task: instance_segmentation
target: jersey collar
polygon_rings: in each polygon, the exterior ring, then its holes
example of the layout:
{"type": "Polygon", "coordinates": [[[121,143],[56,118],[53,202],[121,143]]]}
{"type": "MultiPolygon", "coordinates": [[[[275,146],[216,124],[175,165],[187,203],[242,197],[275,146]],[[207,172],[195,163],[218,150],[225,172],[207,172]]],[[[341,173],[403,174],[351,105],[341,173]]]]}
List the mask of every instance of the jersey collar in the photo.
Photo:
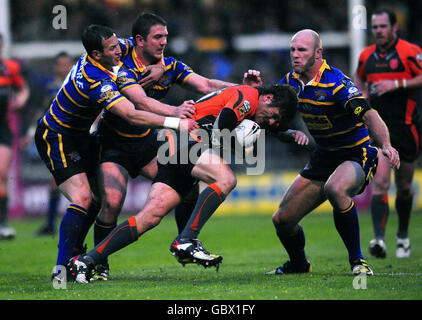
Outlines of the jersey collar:
{"type": "Polygon", "coordinates": [[[312,79],[307,83],[305,84],[300,80],[299,75],[295,72],[292,73],[292,77],[296,79],[302,83],[304,87],[305,86],[318,86],[318,85],[321,80],[323,73],[326,69],[330,70],[331,69],[329,65],[327,64],[325,59],[323,59],[323,62],[321,66],[316,74],[313,79],[312,79]]]}
{"type": "MultiPolygon", "coordinates": [[[[87,53],[86,56],[87,59],[91,64],[104,72],[114,81],[117,79],[117,73],[112,72],[112,71],[108,70],[99,63],[92,59],[87,53]]],[[[118,66],[113,67],[113,71],[115,71],[119,69],[124,64],[120,61],[118,65],[118,66]]]]}
{"type": "MultiPolygon", "coordinates": [[[[138,56],[136,52],[136,48],[133,48],[132,53],[132,57],[137,69],[139,72],[143,72],[144,71],[146,67],[145,66],[141,61],[138,56]]],[[[162,64],[165,66],[164,57],[163,57],[160,62],[162,64]]]]}

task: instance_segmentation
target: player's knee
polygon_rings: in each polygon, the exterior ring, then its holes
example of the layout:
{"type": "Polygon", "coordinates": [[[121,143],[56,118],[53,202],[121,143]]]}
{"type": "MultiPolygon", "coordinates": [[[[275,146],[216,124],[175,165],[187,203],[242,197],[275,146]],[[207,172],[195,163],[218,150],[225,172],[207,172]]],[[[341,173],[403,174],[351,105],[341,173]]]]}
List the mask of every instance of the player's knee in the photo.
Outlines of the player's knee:
{"type": "Polygon", "coordinates": [[[221,176],[217,182],[222,192],[226,194],[226,195],[230,193],[236,186],[237,185],[237,181],[236,176],[232,173],[228,174],[226,174],[221,176]]]}
{"type": "Polygon", "coordinates": [[[380,194],[384,194],[387,193],[390,187],[390,181],[389,177],[381,175],[377,176],[377,174],[373,180],[373,185],[372,183],[373,189],[373,191],[380,194]]]}
{"type": "Polygon", "coordinates": [[[110,191],[112,192],[107,192],[102,202],[102,205],[105,212],[114,214],[119,213],[122,207],[123,203],[123,195],[118,191],[110,191]]]}
{"type": "Polygon", "coordinates": [[[90,205],[92,200],[92,196],[90,192],[79,192],[79,193],[73,196],[72,199],[72,203],[84,208],[88,209],[90,205]]]}
{"type": "Polygon", "coordinates": [[[330,182],[332,183],[327,182],[324,186],[324,192],[329,201],[331,202],[334,200],[339,198],[340,197],[346,196],[346,191],[341,183],[336,183],[330,182]]]}
{"type": "Polygon", "coordinates": [[[272,219],[272,221],[277,230],[280,229],[289,229],[295,225],[296,224],[296,220],[291,218],[292,217],[284,212],[284,211],[282,207],[281,207],[273,214],[272,219]]]}

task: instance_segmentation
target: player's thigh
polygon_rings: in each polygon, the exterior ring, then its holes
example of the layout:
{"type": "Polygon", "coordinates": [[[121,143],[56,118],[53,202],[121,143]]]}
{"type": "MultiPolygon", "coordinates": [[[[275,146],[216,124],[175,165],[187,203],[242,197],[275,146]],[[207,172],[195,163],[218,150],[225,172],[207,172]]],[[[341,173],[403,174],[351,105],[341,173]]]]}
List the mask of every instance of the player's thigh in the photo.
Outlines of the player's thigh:
{"type": "Polygon", "coordinates": [[[391,183],[391,166],[390,166],[388,158],[382,154],[382,152],[379,153],[378,163],[376,171],[376,173],[373,178],[372,189],[372,193],[375,195],[379,195],[387,193],[390,187],[391,183]]]}
{"type": "Polygon", "coordinates": [[[156,226],[166,214],[176,207],[180,202],[181,198],[178,192],[168,185],[164,183],[158,182],[152,183],[152,185],[145,204],[143,208],[135,217],[137,225],[138,233],[141,234],[146,231],[156,226]]]}
{"type": "Polygon", "coordinates": [[[364,185],[365,181],[365,173],[363,169],[357,162],[353,161],[345,161],[338,166],[330,176],[324,186],[325,191],[329,198],[332,196],[349,196],[351,197],[355,195],[361,190],[364,185]]]}
{"type": "Polygon", "coordinates": [[[282,199],[278,209],[273,216],[274,223],[279,224],[279,223],[293,225],[297,224],[301,219],[316,208],[326,200],[326,198],[323,189],[324,182],[311,180],[305,178],[300,175],[298,175],[290,185],[282,199]]]}
{"type": "Polygon", "coordinates": [[[12,151],[10,147],[6,145],[0,144],[0,180],[6,177],[9,171],[11,165],[12,157],[12,151]]]}
{"type": "Polygon", "coordinates": [[[211,149],[210,149],[202,153],[192,170],[192,176],[208,184],[217,183],[221,184],[220,187],[224,193],[228,193],[235,187],[236,183],[236,178],[233,172],[226,162],[219,156],[213,153],[211,149]]]}
{"type": "Polygon", "coordinates": [[[58,186],[63,195],[72,203],[83,207],[87,209],[91,201],[91,190],[86,173],[82,172],[84,173],[79,173],[72,176],[67,179],[58,186]]]}
{"type": "Polygon", "coordinates": [[[415,168],[416,168],[416,161],[412,162],[401,161],[400,166],[400,168],[395,170],[395,182],[398,193],[407,193],[411,191],[415,168]]]}
{"type": "Polygon", "coordinates": [[[98,182],[102,200],[107,206],[116,207],[120,207],[125,199],[127,187],[128,179],[128,173],[126,169],[122,166],[116,163],[110,162],[104,162],[100,164],[99,171],[99,175],[98,182]]]}
{"type": "Polygon", "coordinates": [[[156,177],[158,170],[157,157],[154,157],[150,162],[141,169],[141,175],[148,179],[152,180],[156,177]]]}

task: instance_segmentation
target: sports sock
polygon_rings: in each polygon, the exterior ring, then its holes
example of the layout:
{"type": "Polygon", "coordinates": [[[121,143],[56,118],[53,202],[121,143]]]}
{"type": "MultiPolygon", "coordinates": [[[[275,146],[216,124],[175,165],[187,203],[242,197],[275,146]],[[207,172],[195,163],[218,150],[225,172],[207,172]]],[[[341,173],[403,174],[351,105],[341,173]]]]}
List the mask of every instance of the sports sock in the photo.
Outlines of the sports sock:
{"type": "Polygon", "coordinates": [[[0,225],[5,225],[7,224],[8,208],[8,197],[5,195],[0,195],[0,225]]]}
{"type": "Polygon", "coordinates": [[[299,229],[295,235],[291,236],[287,236],[281,235],[279,231],[276,229],[277,235],[288,254],[290,262],[294,265],[298,266],[302,266],[307,264],[308,262],[306,257],[304,247],[305,249],[305,235],[302,227],[299,224],[299,229]]]}
{"type": "Polygon", "coordinates": [[[117,222],[110,223],[106,223],[102,221],[99,217],[97,217],[94,224],[94,246],[96,246],[107,237],[112,230],[117,226],[117,222]]]}
{"type": "Polygon", "coordinates": [[[46,225],[51,228],[55,228],[56,219],[58,212],[58,207],[60,200],[60,193],[59,189],[55,188],[50,190],[49,195],[49,200],[46,220],[46,225]]]}
{"type": "Polygon", "coordinates": [[[349,261],[351,262],[359,258],[363,259],[363,256],[361,252],[360,241],[360,235],[359,222],[358,218],[357,209],[354,202],[352,201],[349,207],[345,210],[339,211],[341,210],[333,209],[334,216],[334,220],[335,226],[343,241],[348,251],[349,255],[349,261]]]}
{"type": "Polygon", "coordinates": [[[95,220],[96,217],[101,207],[99,202],[93,199],[87,211],[87,215],[86,215],[81,227],[80,233],[76,243],[75,247],[78,248],[82,249],[86,236],[95,220]]]}
{"type": "Polygon", "coordinates": [[[131,217],[122,223],[117,226],[110,232],[108,236],[93,249],[86,254],[93,259],[95,264],[98,264],[106,260],[109,255],[119,250],[136,241],[139,237],[136,225],[135,217],[131,217]]]}
{"type": "Polygon", "coordinates": [[[413,190],[408,196],[397,196],[396,198],[395,205],[398,216],[398,226],[397,237],[402,238],[407,238],[408,236],[408,229],[410,218],[412,208],[414,192],[413,194],[413,190]]]}
{"type": "Polygon", "coordinates": [[[61,222],[59,232],[59,236],[58,255],[56,265],[61,265],[66,266],[72,256],[75,247],[81,231],[87,212],[84,208],[74,204],[70,204],[66,210],[65,214],[61,222]]]}
{"type": "Polygon", "coordinates": [[[188,238],[189,239],[195,239],[198,235],[206,222],[225,199],[225,194],[221,192],[220,188],[214,183],[210,185],[202,191],[199,195],[194,209],[183,231],[179,234],[178,239],[188,238]]]}
{"type": "Polygon", "coordinates": [[[196,203],[192,202],[182,202],[175,208],[175,212],[174,212],[178,233],[179,234],[182,232],[186,225],[195,207],[196,203]]]}
{"type": "Polygon", "coordinates": [[[385,230],[389,214],[388,193],[383,195],[376,195],[372,196],[371,201],[371,213],[375,238],[379,240],[384,240],[385,236],[385,230]]]}

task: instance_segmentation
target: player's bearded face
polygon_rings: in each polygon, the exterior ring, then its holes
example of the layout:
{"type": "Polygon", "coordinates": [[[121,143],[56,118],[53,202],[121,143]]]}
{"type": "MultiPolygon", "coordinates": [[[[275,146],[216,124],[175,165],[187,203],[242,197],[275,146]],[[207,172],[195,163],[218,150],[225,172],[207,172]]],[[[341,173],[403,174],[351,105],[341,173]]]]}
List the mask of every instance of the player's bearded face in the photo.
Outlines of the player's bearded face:
{"type": "Polygon", "coordinates": [[[375,40],[376,45],[382,47],[386,47],[395,40],[395,31],[389,20],[388,14],[382,14],[380,15],[373,15],[372,20],[372,33],[375,40]]]}
{"type": "Polygon", "coordinates": [[[315,63],[315,56],[316,50],[313,46],[302,43],[297,44],[293,42],[292,43],[290,50],[291,61],[293,70],[297,73],[303,74],[309,71],[315,63]]]}

